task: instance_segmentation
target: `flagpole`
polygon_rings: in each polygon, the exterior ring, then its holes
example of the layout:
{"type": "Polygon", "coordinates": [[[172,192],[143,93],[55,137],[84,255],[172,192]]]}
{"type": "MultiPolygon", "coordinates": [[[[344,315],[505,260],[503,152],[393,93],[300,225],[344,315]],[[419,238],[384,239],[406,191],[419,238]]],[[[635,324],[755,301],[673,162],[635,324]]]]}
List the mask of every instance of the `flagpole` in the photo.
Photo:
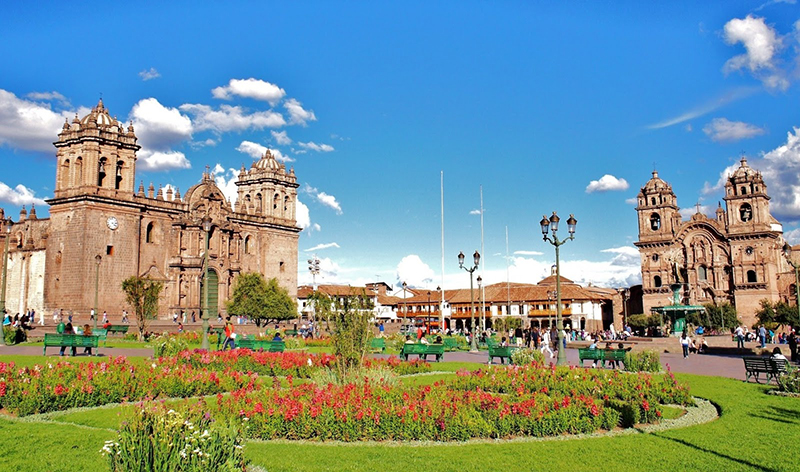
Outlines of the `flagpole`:
{"type": "MultiPolygon", "coordinates": [[[[485,266],[486,254],[484,246],[484,218],[483,199],[482,184],[480,187],[480,205],[481,227],[481,252],[484,256],[481,261],[482,266],[481,270],[484,276],[486,275],[485,266]]],[[[485,283],[481,285],[481,322],[482,330],[485,331],[486,329],[485,295],[485,294],[485,283]]]]}
{"type": "Polygon", "coordinates": [[[445,324],[444,323],[444,308],[445,300],[444,293],[445,287],[444,283],[445,275],[445,255],[444,232],[444,199],[443,176],[443,171],[440,171],[441,209],[441,284],[441,288],[440,295],[441,293],[440,310],[440,331],[444,333],[445,324]]]}

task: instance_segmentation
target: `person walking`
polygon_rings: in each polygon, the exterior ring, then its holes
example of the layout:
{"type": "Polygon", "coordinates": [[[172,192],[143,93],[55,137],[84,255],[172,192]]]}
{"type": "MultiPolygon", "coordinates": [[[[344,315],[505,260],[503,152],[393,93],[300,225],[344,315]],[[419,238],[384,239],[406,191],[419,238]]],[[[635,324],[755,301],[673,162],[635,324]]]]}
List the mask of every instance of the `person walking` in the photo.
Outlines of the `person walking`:
{"type": "Polygon", "coordinates": [[[542,336],[540,346],[540,352],[545,353],[543,352],[548,351],[551,359],[554,358],[554,353],[550,346],[550,330],[542,330],[542,336]]]}
{"type": "Polygon", "coordinates": [[[691,342],[690,338],[688,336],[686,331],[683,331],[683,333],[680,340],[683,352],[683,356],[684,358],[688,358],[689,354],[689,349],[691,342]]]}
{"type": "Polygon", "coordinates": [[[790,358],[792,362],[798,362],[798,340],[796,330],[792,329],[788,337],[788,343],[790,351],[790,358]]]}
{"type": "Polygon", "coordinates": [[[737,344],[737,348],[740,349],[744,349],[745,345],[744,344],[744,330],[743,328],[740,324],[736,329],[734,333],[736,338],[737,344]]]}
{"type": "Polygon", "coordinates": [[[759,326],[759,330],[760,346],[762,348],[766,348],[766,342],[767,332],[763,324],[759,326]]]}

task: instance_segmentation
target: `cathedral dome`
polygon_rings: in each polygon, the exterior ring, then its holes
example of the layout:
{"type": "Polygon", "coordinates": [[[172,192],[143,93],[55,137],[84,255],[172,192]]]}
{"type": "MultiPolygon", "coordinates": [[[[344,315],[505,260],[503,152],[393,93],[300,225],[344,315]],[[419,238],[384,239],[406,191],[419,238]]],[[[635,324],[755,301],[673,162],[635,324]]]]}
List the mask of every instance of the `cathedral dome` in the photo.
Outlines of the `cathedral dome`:
{"type": "Polygon", "coordinates": [[[671,192],[671,186],[663,180],[658,177],[657,170],[652,172],[653,177],[642,187],[642,192],[647,193],[658,192],[666,190],[671,192]]]}
{"type": "Polygon", "coordinates": [[[259,161],[255,162],[252,166],[253,169],[265,169],[275,171],[279,170],[284,169],[284,165],[278,162],[273,155],[269,149],[267,149],[264,155],[259,161]]]}
{"type": "Polygon", "coordinates": [[[734,171],[730,177],[732,181],[740,182],[752,180],[755,178],[755,180],[760,180],[760,173],[749,166],[745,157],[742,157],[740,161],[740,167],[734,171]]]}
{"type": "Polygon", "coordinates": [[[91,109],[93,110],[80,120],[81,126],[94,125],[101,127],[107,127],[116,126],[122,129],[122,125],[115,118],[111,117],[104,105],[102,99],[100,99],[97,105],[91,109]]]}

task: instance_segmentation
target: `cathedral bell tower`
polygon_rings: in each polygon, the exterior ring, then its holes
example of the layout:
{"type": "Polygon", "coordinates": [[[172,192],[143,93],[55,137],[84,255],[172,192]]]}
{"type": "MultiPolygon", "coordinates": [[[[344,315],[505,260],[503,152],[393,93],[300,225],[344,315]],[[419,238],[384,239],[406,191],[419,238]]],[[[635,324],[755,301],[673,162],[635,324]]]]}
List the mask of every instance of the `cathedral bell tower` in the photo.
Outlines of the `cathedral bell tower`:
{"type": "Polygon", "coordinates": [[[763,231],[770,231],[772,223],[776,223],[769,213],[769,202],[770,198],[767,194],[767,189],[760,172],[756,171],[748,166],[746,158],[742,157],[739,168],[729,176],[725,185],[726,220],[728,232],[733,235],[763,231]]]}
{"type": "Polygon", "coordinates": [[[54,145],[57,149],[57,171],[54,198],[87,193],[95,193],[97,188],[107,189],[112,193],[119,192],[134,193],[135,153],[141,148],[136,143],[137,139],[132,125],[127,127],[109,115],[101,99],[90,113],[81,119],[76,116],[71,123],[65,122],[54,145]]]}
{"type": "Polygon", "coordinates": [[[651,179],[641,189],[637,198],[638,202],[637,209],[639,224],[639,242],[654,242],[671,240],[677,227],[680,225],[681,219],[675,196],[670,185],[658,177],[658,173],[653,171],[651,179]]]}

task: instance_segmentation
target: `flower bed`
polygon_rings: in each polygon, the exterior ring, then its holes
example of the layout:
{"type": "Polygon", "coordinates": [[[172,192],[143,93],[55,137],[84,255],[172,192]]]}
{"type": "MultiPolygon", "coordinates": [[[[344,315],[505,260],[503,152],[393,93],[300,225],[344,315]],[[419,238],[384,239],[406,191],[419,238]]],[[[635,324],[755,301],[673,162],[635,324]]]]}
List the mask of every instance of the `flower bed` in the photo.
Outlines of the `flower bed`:
{"type": "Polygon", "coordinates": [[[301,439],[355,441],[364,440],[423,440],[446,441],[476,438],[505,438],[517,436],[550,436],[568,433],[586,433],[635,423],[656,421],[660,417],[659,403],[691,403],[686,387],[677,384],[670,374],[660,376],[636,375],[568,368],[552,368],[533,364],[522,368],[501,368],[488,371],[461,372],[454,381],[419,387],[399,386],[394,388],[364,384],[361,388],[351,384],[345,386],[305,384],[282,389],[268,388],[243,390],[226,397],[218,396],[218,407],[225,416],[239,416],[247,421],[247,435],[259,439],[301,439]]]}
{"type": "Polygon", "coordinates": [[[394,355],[388,358],[366,358],[364,361],[364,367],[368,369],[379,367],[386,367],[390,369],[398,375],[406,375],[430,372],[432,369],[431,364],[423,360],[418,359],[407,361],[403,361],[394,355]]]}
{"type": "Polygon", "coordinates": [[[13,363],[0,363],[0,407],[20,416],[62,410],[75,407],[89,407],[125,401],[136,401],[144,399],[186,397],[212,394],[240,389],[254,383],[256,376],[229,369],[218,371],[173,363],[158,363],[142,366],[132,364],[123,357],[110,357],[108,361],[73,364],[69,362],[62,362],[29,368],[16,369],[13,363]]]}
{"type": "Polygon", "coordinates": [[[292,376],[298,378],[308,378],[314,370],[330,366],[335,361],[335,357],[329,354],[311,354],[304,352],[294,352],[272,353],[264,351],[254,351],[247,349],[235,349],[224,351],[208,351],[198,350],[181,352],[176,357],[158,358],[159,363],[174,365],[188,365],[198,368],[205,368],[213,370],[233,369],[242,372],[252,372],[265,376],[292,376]]]}

